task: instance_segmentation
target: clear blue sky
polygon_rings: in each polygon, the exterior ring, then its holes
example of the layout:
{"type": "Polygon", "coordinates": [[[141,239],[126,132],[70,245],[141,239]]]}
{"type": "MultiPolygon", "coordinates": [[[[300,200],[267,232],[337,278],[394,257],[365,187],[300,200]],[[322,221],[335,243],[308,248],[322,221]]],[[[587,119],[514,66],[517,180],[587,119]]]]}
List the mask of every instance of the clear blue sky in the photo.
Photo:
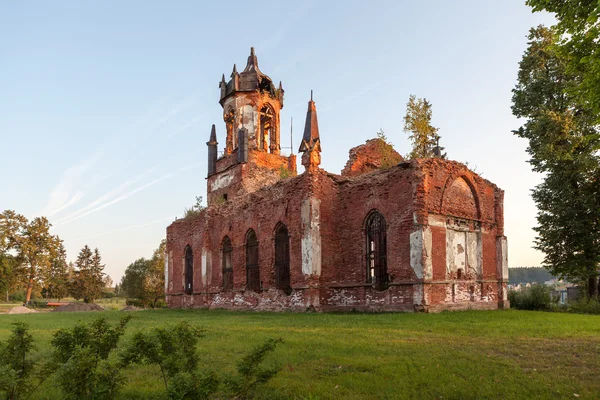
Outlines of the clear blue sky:
{"type": "Polygon", "coordinates": [[[402,121],[409,94],[427,98],[433,105],[433,125],[438,128],[450,159],[463,161],[505,190],[505,220],[510,266],[537,265],[543,256],[532,249],[536,209],[528,191],[541,180],[526,163],[525,142],[510,133],[520,125],[510,112],[511,92],[530,26],[553,22],[549,15],[531,13],[522,0],[417,1],[339,1],[288,2],[114,1],[0,2],[0,144],[2,151],[0,209],[13,209],[30,218],[46,214],[65,243],[71,261],[85,244],[99,248],[110,275],[117,282],[128,264],[139,257],[149,257],[165,234],[165,227],[206,191],[206,142],[214,122],[221,148],[225,140],[218,86],[222,73],[229,77],[234,62],[243,69],[251,46],[255,47],[261,69],[286,89],[282,121],[282,146],[289,146],[289,120],[293,116],[297,148],[311,88],[317,105],[322,143],[322,167],[338,174],[345,164],[349,149],[372,137],[381,127],[401,154],[410,149],[402,121]]]}

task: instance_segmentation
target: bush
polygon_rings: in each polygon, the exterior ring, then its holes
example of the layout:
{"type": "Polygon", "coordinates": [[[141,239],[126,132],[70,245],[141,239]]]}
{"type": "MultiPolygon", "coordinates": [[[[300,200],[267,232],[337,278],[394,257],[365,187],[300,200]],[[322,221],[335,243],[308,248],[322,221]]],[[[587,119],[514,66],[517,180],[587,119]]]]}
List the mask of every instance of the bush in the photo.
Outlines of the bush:
{"type": "Polygon", "coordinates": [[[131,316],[125,316],[114,328],[103,317],[88,324],[79,323],[70,329],[61,329],[55,333],[51,343],[54,348],[53,359],[57,370],[58,382],[63,391],[63,398],[70,399],[114,399],[124,380],[120,372],[122,366],[108,361],[110,353],[116,349],[120,338],[124,333],[131,316]]]}
{"type": "Polygon", "coordinates": [[[525,310],[549,310],[552,308],[551,291],[550,287],[540,284],[535,284],[528,288],[524,288],[519,291],[510,290],[508,294],[511,307],[516,309],[525,310]]]}
{"type": "Polygon", "coordinates": [[[24,291],[20,291],[18,292],[13,293],[9,296],[9,300],[13,302],[25,302],[26,297],[26,293],[24,291]]]}
{"type": "Polygon", "coordinates": [[[567,312],[585,314],[600,314],[600,300],[596,299],[583,298],[575,301],[569,301],[563,310],[567,312]]]}
{"type": "Polygon", "coordinates": [[[145,304],[142,300],[134,298],[128,299],[130,298],[126,299],[126,305],[131,306],[142,308],[145,308],[146,305],[145,304]]]}
{"type": "Polygon", "coordinates": [[[26,324],[18,322],[13,324],[14,326],[12,333],[6,343],[0,345],[0,392],[4,392],[9,399],[18,399],[33,390],[31,381],[31,377],[35,364],[28,356],[31,350],[35,347],[33,343],[33,338],[26,324]]]}

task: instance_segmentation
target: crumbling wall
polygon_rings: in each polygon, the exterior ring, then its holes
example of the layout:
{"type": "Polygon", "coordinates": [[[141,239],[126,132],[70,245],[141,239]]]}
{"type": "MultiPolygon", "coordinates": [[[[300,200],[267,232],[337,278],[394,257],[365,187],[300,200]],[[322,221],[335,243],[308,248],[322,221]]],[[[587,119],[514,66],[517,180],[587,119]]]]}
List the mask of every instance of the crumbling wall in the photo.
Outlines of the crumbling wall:
{"type": "Polygon", "coordinates": [[[356,176],[382,169],[390,168],[402,162],[403,160],[402,156],[394,150],[392,146],[381,139],[377,138],[365,141],[366,143],[350,149],[349,154],[349,159],[341,173],[342,176],[356,176]]]}

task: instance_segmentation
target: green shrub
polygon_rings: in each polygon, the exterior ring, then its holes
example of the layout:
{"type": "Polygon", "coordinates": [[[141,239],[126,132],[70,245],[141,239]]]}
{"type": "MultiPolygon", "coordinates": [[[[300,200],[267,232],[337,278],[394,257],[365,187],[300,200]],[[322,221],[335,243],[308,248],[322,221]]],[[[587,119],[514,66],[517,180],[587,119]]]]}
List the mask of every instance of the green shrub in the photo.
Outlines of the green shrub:
{"type": "Polygon", "coordinates": [[[128,315],[122,318],[116,326],[112,326],[102,317],[88,324],[79,323],[70,329],[60,329],[55,333],[51,343],[54,348],[53,359],[57,373],[57,381],[63,392],[63,398],[72,399],[114,399],[124,380],[120,372],[122,365],[108,361],[110,353],[117,348],[120,337],[124,334],[126,326],[132,317],[128,315]]]}
{"type": "Polygon", "coordinates": [[[197,345],[199,338],[203,337],[203,330],[184,321],[175,325],[162,328],[155,328],[148,332],[137,332],[121,353],[121,364],[125,366],[132,364],[153,364],[159,367],[169,399],[207,399],[218,389],[219,381],[213,373],[204,373],[197,371],[199,360],[197,345]]]}
{"type": "Polygon", "coordinates": [[[31,377],[35,364],[29,357],[30,351],[35,348],[32,337],[26,324],[18,322],[13,324],[14,326],[12,333],[6,342],[0,346],[0,393],[3,391],[8,399],[18,399],[35,389],[31,382],[31,377]]]}
{"type": "Polygon", "coordinates": [[[281,338],[277,339],[270,339],[261,345],[257,346],[248,354],[241,359],[237,364],[237,368],[238,376],[228,380],[228,386],[233,391],[235,398],[239,398],[243,399],[252,398],[259,388],[266,383],[280,371],[281,367],[275,366],[266,368],[261,366],[267,355],[274,351],[277,344],[282,342],[281,338]]]}
{"type": "Polygon", "coordinates": [[[551,291],[550,287],[540,284],[534,284],[528,288],[524,288],[519,291],[510,290],[508,294],[511,307],[516,309],[525,310],[550,310],[552,307],[552,302],[550,293],[551,291]]]}
{"type": "Polygon", "coordinates": [[[564,308],[564,311],[573,313],[586,314],[600,314],[600,300],[596,299],[583,298],[575,301],[569,301],[564,308]]]}
{"type": "Polygon", "coordinates": [[[15,302],[25,302],[26,297],[26,293],[23,291],[20,291],[10,294],[9,299],[10,301],[15,302]]]}

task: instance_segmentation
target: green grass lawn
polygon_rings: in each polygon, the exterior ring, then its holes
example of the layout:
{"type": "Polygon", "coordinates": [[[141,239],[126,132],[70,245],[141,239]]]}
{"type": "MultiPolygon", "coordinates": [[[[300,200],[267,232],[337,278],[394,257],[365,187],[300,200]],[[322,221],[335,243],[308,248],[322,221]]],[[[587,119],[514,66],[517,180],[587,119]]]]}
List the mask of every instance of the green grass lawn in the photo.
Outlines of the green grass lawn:
{"type": "MultiPolygon", "coordinates": [[[[600,316],[518,311],[478,311],[432,314],[312,314],[175,310],[137,311],[122,341],[127,341],[135,331],[184,320],[190,321],[208,330],[200,342],[203,365],[225,375],[233,373],[236,361],[251,348],[269,338],[281,337],[285,340],[267,360],[283,367],[279,375],[269,382],[260,398],[335,399],[391,399],[404,398],[427,399],[432,398],[459,399],[600,398],[600,316]]],[[[38,345],[38,358],[49,357],[52,332],[62,327],[70,327],[78,321],[91,321],[102,314],[115,323],[125,312],[108,311],[100,313],[53,313],[14,315],[0,315],[0,341],[10,334],[11,322],[21,321],[29,324],[38,345]]],[[[133,367],[126,370],[127,382],[122,398],[162,398],[163,388],[157,371],[152,367],[133,367]]],[[[37,393],[37,398],[60,398],[50,379],[37,393]]]]}

